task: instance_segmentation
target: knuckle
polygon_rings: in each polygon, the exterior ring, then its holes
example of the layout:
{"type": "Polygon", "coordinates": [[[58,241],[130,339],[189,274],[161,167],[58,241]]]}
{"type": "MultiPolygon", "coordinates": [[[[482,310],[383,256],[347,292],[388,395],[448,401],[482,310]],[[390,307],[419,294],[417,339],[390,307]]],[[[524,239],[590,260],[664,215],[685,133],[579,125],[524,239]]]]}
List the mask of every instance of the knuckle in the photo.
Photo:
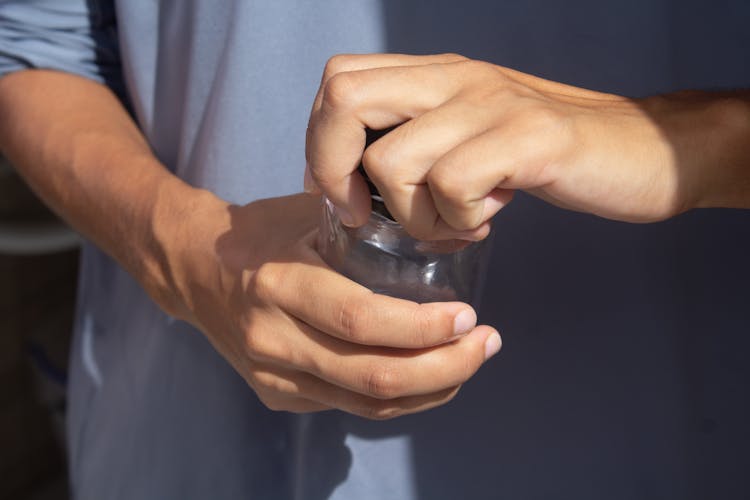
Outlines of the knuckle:
{"type": "Polygon", "coordinates": [[[385,400],[392,399],[399,396],[402,392],[403,388],[403,381],[400,375],[391,367],[387,364],[381,363],[367,372],[365,380],[365,388],[367,395],[378,399],[385,400]]]}
{"type": "Polygon", "coordinates": [[[400,163],[393,149],[381,143],[376,142],[370,146],[364,151],[362,159],[363,164],[367,169],[368,173],[376,180],[383,182],[388,180],[386,176],[381,173],[391,171],[400,163]]]}
{"type": "Polygon", "coordinates": [[[449,52],[448,53],[444,53],[440,54],[440,57],[448,61],[453,62],[458,62],[469,61],[469,58],[466,57],[460,54],[449,52]]]}
{"type": "Polygon", "coordinates": [[[267,349],[266,343],[261,333],[254,328],[250,327],[244,336],[245,345],[244,347],[247,354],[248,358],[257,361],[270,359],[270,357],[266,355],[267,349]]]}
{"type": "Polygon", "coordinates": [[[472,230],[481,224],[482,211],[478,209],[481,205],[479,196],[473,185],[461,179],[463,170],[444,166],[432,170],[428,175],[427,181],[431,192],[436,201],[437,207],[443,220],[455,230],[472,230]]]}
{"type": "Polygon", "coordinates": [[[490,65],[484,61],[473,59],[468,59],[462,62],[462,66],[468,70],[477,71],[484,71],[490,65]]]}
{"type": "Polygon", "coordinates": [[[382,193],[388,193],[392,197],[403,198],[409,195],[409,184],[407,180],[409,173],[408,169],[410,164],[404,156],[399,148],[386,143],[375,143],[367,148],[363,154],[362,162],[370,179],[376,184],[382,193]]]}
{"type": "Polygon", "coordinates": [[[244,334],[244,348],[246,356],[250,360],[263,363],[274,362],[282,362],[295,365],[299,363],[299,354],[284,341],[284,336],[278,334],[272,323],[256,318],[247,328],[244,334]]]}
{"type": "Polygon", "coordinates": [[[325,107],[335,109],[342,108],[346,109],[351,107],[356,103],[358,92],[355,80],[351,73],[337,73],[330,77],[324,85],[324,91],[322,100],[325,107]]]}
{"type": "Polygon", "coordinates": [[[326,168],[318,161],[313,160],[310,164],[310,176],[316,185],[322,188],[326,188],[335,185],[338,179],[334,175],[334,170],[326,168]]]}
{"type": "Polygon", "coordinates": [[[244,333],[244,349],[248,358],[256,361],[265,357],[262,354],[265,349],[263,340],[261,338],[261,333],[252,324],[247,327],[244,333]]]}
{"type": "Polygon", "coordinates": [[[453,206],[461,206],[466,203],[469,195],[467,183],[461,181],[462,174],[460,169],[452,168],[433,168],[427,175],[427,181],[432,193],[439,196],[446,202],[453,206]]]}
{"type": "Polygon", "coordinates": [[[256,296],[265,301],[272,301],[278,285],[282,280],[278,267],[271,263],[262,263],[256,270],[250,280],[250,285],[256,296]]]}
{"type": "Polygon", "coordinates": [[[495,65],[484,61],[467,58],[457,63],[462,71],[466,72],[467,75],[471,75],[481,81],[492,81],[490,77],[496,78],[498,75],[503,76],[500,72],[496,70],[495,65]]]}
{"type": "Polygon", "coordinates": [[[324,80],[329,80],[332,76],[344,71],[347,66],[347,63],[350,58],[350,56],[346,54],[338,54],[329,58],[325,65],[324,70],[324,80]]]}
{"type": "Polygon", "coordinates": [[[338,324],[342,333],[346,338],[358,343],[366,341],[368,336],[371,315],[370,308],[367,301],[349,296],[348,296],[341,305],[339,312],[338,324]]]}
{"type": "Polygon", "coordinates": [[[311,163],[310,173],[312,178],[316,185],[324,189],[333,188],[341,181],[341,177],[337,173],[336,168],[330,168],[329,165],[320,161],[315,161],[311,163]]]}
{"type": "Polygon", "coordinates": [[[528,128],[537,132],[549,131],[549,130],[558,128],[561,124],[562,118],[561,114],[550,106],[533,106],[526,109],[521,116],[520,119],[528,128]]]}
{"type": "Polygon", "coordinates": [[[432,340],[433,335],[438,329],[437,319],[434,315],[430,314],[428,310],[424,308],[424,304],[420,304],[413,312],[412,321],[414,325],[414,334],[415,342],[420,346],[427,347],[435,344],[432,340]]]}

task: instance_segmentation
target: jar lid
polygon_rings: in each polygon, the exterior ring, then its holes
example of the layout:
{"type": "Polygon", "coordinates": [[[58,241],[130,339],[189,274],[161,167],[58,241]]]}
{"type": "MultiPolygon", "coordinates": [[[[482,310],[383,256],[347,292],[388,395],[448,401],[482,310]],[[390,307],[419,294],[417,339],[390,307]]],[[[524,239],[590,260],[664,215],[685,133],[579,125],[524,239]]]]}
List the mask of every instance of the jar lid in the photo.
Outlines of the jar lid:
{"type": "MultiPolygon", "coordinates": [[[[377,188],[368,175],[361,161],[358,167],[358,172],[363,176],[368,186],[372,201],[372,211],[395,222],[395,219],[385,205],[384,201],[377,188]]],[[[366,138],[365,149],[382,137],[393,130],[398,127],[394,126],[379,130],[377,130],[366,128],[366,138]]]]}

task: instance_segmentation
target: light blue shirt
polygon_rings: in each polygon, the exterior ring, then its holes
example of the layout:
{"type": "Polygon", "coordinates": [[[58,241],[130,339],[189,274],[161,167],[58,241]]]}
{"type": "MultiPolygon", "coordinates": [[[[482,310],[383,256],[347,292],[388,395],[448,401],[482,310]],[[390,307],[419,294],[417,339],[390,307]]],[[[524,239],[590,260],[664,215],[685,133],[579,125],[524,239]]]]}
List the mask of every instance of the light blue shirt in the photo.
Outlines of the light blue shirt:
{"type": "MultiPolygon", "coordinates": [[[[694,212],[661,224],[629,225],[556,209],[522,194],[496,218],[497,237],[480,319],[504,333],[504,350],[467,383],[456,400],[437,410],[385,422],[371,422],[335,411],[301,416],[268,411],[197,330],[162,313],[124,271],[90,244],[83,251],[76,333],[71,360],[68,421],[71,481],[77,499],[576,499],[585,500],[746,498],[750,410],[748,352],[750,345],[750,214],[733,210],[694,212]]],[[[388,51],[425,53],[458,52],[571,84],[634,96],[685,88],[749,87],[750,5],[741,0],[712,3],[693,0],[576,1],[381,1],[131,0],[114,2],[75,0],[0,1],[0,74],[27,67],[57,68],[111,84],[127,101],[159,159],[180,177],[238,203],[296,192],[301,189],[305,124],[325,61],[334,53],[388,51]]]]}

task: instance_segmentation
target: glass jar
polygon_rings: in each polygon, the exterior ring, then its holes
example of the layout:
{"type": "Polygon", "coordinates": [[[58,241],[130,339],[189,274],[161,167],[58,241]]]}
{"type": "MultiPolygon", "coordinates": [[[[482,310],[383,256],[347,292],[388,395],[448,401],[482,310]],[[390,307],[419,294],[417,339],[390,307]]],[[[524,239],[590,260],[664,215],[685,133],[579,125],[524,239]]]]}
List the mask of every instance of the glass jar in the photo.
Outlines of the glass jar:
{"type": "Polygon", "coordinates": [[[358,228],[351,228],[342,224],[329,200],[324,199],[320,229],[318,237],[318,250],[325,261],[335,270],[375,292],[418,302],[461,301],[477,306],[491,243],[492,234],[480,242],[471,242],[462,240],[420,241],[410,236],[400,224],[392,219],[386,211],[379,209],[382,201],[373,196],[373,210],[366,224],[358,228]]]}

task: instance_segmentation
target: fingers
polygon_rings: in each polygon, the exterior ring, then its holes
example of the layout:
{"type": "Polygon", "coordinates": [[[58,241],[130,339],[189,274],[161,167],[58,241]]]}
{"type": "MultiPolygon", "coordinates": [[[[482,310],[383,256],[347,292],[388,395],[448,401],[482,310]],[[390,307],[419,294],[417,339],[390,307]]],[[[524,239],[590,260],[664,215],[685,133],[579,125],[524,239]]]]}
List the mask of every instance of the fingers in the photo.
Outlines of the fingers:
{"type": "Polygon", "coordinates": [[[447,342],[472,330],[476,323],[476,314],[469,305],[458,302],[421,304],[377,294],[329,269],[310,248],[306,262],[266,264],[256,271],[253,281],[255,290],[266,302],[275,304],[287,313],[317,329],[346,341],[364,345],[385,346],[407,348],[423,348],[447,342]]]}
{"type": "Polygon", "coordinates": [[[462,143],[436,160],[426,176],[431,198],[440,217],[451,227],[457,230],[467,230],[485,222],[511,201],[514,190],[535,188],[550,183],[553,178],[549,171],[555,167],[554,160],[561,157],[560,146],[562,142],[558,140],[556,128],[540,120],[511,116],[504,123],[462,143]]]}
{"type": "MultiPolygon", "coordinates": [[[[307,162],[305,170],[304,184],[306,192],[316,194],[321,191],[312,176],[310,166],[310,131],[312,127],[312,121],[320,110],[327,85],[330,79],[337,74],[368,69],[456,62],[465,61],[465,57],[455,54],[446,54],[419,56],[399,54],[370,54],[356,55],[340,54],[330,58],[324,69],[319,89],[314,100],[311,116],[311,121],[306,140],[306,158],[307,162]]],[[[352,193],[350,197],[354,200],[360,200],[362,195],[361,186],[358,181],[352,181],[352,186],[347,187],[352,193]]],[[[340,213],[349,224],[353,226],[348,217],[348,212],[340,213]]],[[[362,209],[354,209],[355,213],[362,209]]]]}
{"type": "MultiPolygon", "coordinates": [[[[475,232],[486,220],[478,217],[471,223],[457,227],[451,225],[451,221],[442,217],[434,203],[428,184],[429,174],[435,162],[458,146],[483,133],[497,122],[498,118],[487,113],[486,107],[463,100],[455,99],[398,127],[367,148],[364,154],[363,162],[369,176],[378,187],[390,211],[412,236],[418,239],[478,239],[486,235],[475,232]]],[[[461,185],[474,173],[475,165],[464,163],[455,167],[451,181],[461,185]]]]}
{"type": "Polygon", "coordinates": [[[457,394],[459,387],[453,387],[431,394],[385,400],[370,397],[336,386],[307,373],[287,369],[269,365],[260,364],[251,371],[248,382],[265,405],[273,410],[305,413],[329,410],[333,408],[366,418],[380,420],[428,410],[448,402],[457,394]]]}
{"type": "MultiPolygon", "coordinates": [[[[458,87],[455,78],[446,78],[446,68],[452,64],[438,64],[414,65],[421,59],[409,59],[411,66],[382,67],[337,73],[330,77],[322,86],[318,104],[314,106],[308,129],[306,156],[311,169],[312,179],[341,211],[340,215],[344,223],[350,225],[361,225],[366,221],[369,213],[369,199],[366,186],[360,176],[354,172],[361,159],[365,141],[365,127],[380,129],[403,122],[439,105],[453,95],[458,87]]],[[[438,61],[437,57],[420,61],[438,61]]]]}
{"type": "MultiPolygon", "coordinates": [[[[477,371],[487,358],[499,350],[500,344],[499,334],[490,326],[480,326],[464,337],[449,344],[422,350],[410,350],[364,347],[331,337],[300,322],[297,327],[306,334],[296,343],[297,354],[294,358],[294,366],[334,385],[377,399],[389,399],[430,394],[463,384],[477,371]]],[[[275,363],[284,361],[276,358],[275,363]]]]}
{"type": "MultiPolygon", "coordinates": [[[[364,127],[382,128],[409,120],[367,148],[361,160],[395,217],[413,237],[426,240],[459,238],[473,240],[482,239],[489,231],[486,222],[513,197],[510,191],[493,191],[496,185],[482,185],[481,195],[464,186],[466,179],[478,179],[476,172],[480,167],[470,162],[487,151],[472,151],[461,164],[450,164],[450,172],[431,173],[434,164],[445,155],[480,136],[503,120],[503,107],[486,103],[486,95],[480,92],[476,98],[455,97],[471,83],[471,77],[462,77],[463,72],[481,71],[483,77],[494,76],[501,84],[506,78],[484,64],[465,63],[465,59],[436,59],[426,65],[423,59],[403,60],[401,56],[383,56],[359,61],[349,59],[339,65],[349,71],[337,73],[330,71],[323,81],[308,129],[308,184],[319,186],[332,201],[344,225],[357,226],[366,222],[370,209],[368,188],[355,171],[364,145],[364,127]],[[442,196],[439,205],[429,182],[433,177],[442,196]],[[380,63],[394,65],[385,67],[373,66],[380,63]]],[[[482,165],[488,162],[480,158],[482,165]]]]}
{"type": "MultiPolygon", "coordinates": [[[[514,189],[535,190],[552,182],[549,171],[569,160],[562,150],[575,148],[565,124],[569,112],[560,107],[567,101],[552,91],[571,90],[534,77],[482,62],[446,56],[432,60],[399,56],[379,55],[361,59],[351,55],[332,65],[324,76],[308,129],[308,184],[320,187],[337,208],[343,224],[357,227],[367,220],[370,203],[366,185],[355,171],[360,159],[383,196],[389,209],[410,234],[419,239],[480,239],[488,233],[488,220],[512,199],[514,189]],[[378,129],[403,123],[373,144],[362,154],[365,126],[378,129]]],[[[578,92],[572,96],[580,101],[589,94],[578,92]]]]}
{"type": "Polygon", "coordinates": [[[518,165],[526,160],[525,155],[515,147],[509,148],[499,147],[504,138],[494,131],[479,136],[463,143],[436,160],[428,174],[426,182],[436,211],[449,227],[459,230],[465,230],[473,228],[488,220],[512,198],[513,175],[518,165]]]}
{"type": "Polygon", "coordinates": [[[468,305],[458,302],[421,304],[379,295],[335,273],[311,256],[315,252],[311,249],[298,257],[305,262],[284,262],[265,264],[257,270],[251,282],[253,294],[269,306],[256,311],[250,325],[251,331],[246,335],[248,353],[256,361],[303,371],[344,389],[378,399],[389,399],[430,394],[460,385],[473,375],[489,354],[496,352],[500,342],[498,333],[489,326],[474,327],[477,317],[468,305]]]}
{"type": "Polygon", "coordinates": [[[484,201],[484,211],[481,220],[486,221],[490,220],[498,212],[512,201],[515,191],[511,189],[495,188],[487,195],[484,201]]]}
{"type": "Polygon", "coordinates": [[[296,413],[309,413],[328,410],[333,408],[316,399],[311,399],[305,396],[309,393],[302,385],[301,379],[310,378],[307,374],[270,365],[259,363],[254,363],[248,372],[244,374],[245,379],[258,396],[265,406],[274,411],[286,411],[296,413]]]}
{"type": "MultiPolygon", "coordinates": [[[[236,368],[270,408],[297,412],[318,411],[337,408],[371,418],[386,418],[427,409],[449,401],[456,392],[501,345],[496,330],[486,326],[475,327],[476,315],[469,305],[457,302],[422,304],[378,295],[334,272],[321,261],[313,246],[314,234],[300,235],[294,232],[295,240],[282,239],[267,253],[275,258],[242,275],[243,293],[229,303],[230,308],[220,308],[220,313],[240,312],[231,324],[231,335],[212,335],[212,342],[236,368]]],[[[222,313],[211,329],[220,332],[228,330],[222,313]]],[[[284,217],[291,220],[295,218],[296,209],[284,217]]],[[[281,232],[287,225],[276,225],[281,232]]]]}
{"type": "Polygon", "coordinates": [[[286,397],[273,393],[265,393],[255,388],[254,389],[262,403],[269,409],[275,411],[285,411],[293,413],[311,413],[330,410],[332,407],[307,399],[299,397],[286,397]]]}
{"type": "MultiPolygon", "coordinates": [[[[286,306],[296,307],[298,315],[308,315],[304,321],[273,305],[255,309],[246,334],[244,373],[251,372],[246,378],[269,408],[291,411],[317,411],[332,407],[370,418],[386,418],[424,410],[445,403],[455,395],[456,388],[467,381],[489,357],[500,349],[499,334],[489,326],[479,326],[456,340],[435,347],[408,349],[377,346],[384,343],[413,346],[435,343],[429,338],[434,330],[427,325],[434,324],[437,330],[455,328],[456,317],[441,311],[441,305],[448,310],[457,306],[460,312],[470,311],[469,326],[477,321],[472,310],[462,303],[430,304],[421,305],[346,288],[348,293],[361,293],[363,307],[371,301],[397,311],[405,306],[410,312],[400,319],[398,311],[393,317],[386,310],[358,313],[367,309],[353,309],[351,319],[342,323],[336,320],[340,313],[327,318],[326,300],[318,301],[313,297],[331,294],[335,282],[320,282],[316,293],[309,293],[304,284],[300,289],[295,282],[294,274],[303,271],[301,267],[288,274],[278,274],[272,280],[298,290],[299,302],[287,302],[286,306]],[[332,322],[335,327],[363,319],[362,331],[354,337],[361,343],[352,343],[348,337],[356,329],[340,330],[335,337],[310,325],[332,322]],[[422,332],[414,335],[415,319],[423,313],[427,315],[422,332]],[[372,339],[387,339],[383,343],[372,339]],[[299,401],[297,397],[314,402],[299,401]]],[[[304,270],[312,282],[329,270],[308,265],[304,270]]],[[[268,298],[267,292],[261,289],[257,297],[268,298]]],[[[272,279],[268,271],[262,271],[265,275],[261,280],[272,279]]],[[[293,268],[296,264],[284,264],[293,268]]]]}
{"type": "Polygon", "coordinates": [[[464,61],[468,58],[455,54],[417,55],[374,53],[376,54],[342,54],[331,57],[327,62],[321,79],[321,83],[315,98],[312,111],[314,113],[320,109],[322,98],[328,82],[332,77],[340,73],[359,71],[367,69],[405,66],[403,67],[464,61]]]}

